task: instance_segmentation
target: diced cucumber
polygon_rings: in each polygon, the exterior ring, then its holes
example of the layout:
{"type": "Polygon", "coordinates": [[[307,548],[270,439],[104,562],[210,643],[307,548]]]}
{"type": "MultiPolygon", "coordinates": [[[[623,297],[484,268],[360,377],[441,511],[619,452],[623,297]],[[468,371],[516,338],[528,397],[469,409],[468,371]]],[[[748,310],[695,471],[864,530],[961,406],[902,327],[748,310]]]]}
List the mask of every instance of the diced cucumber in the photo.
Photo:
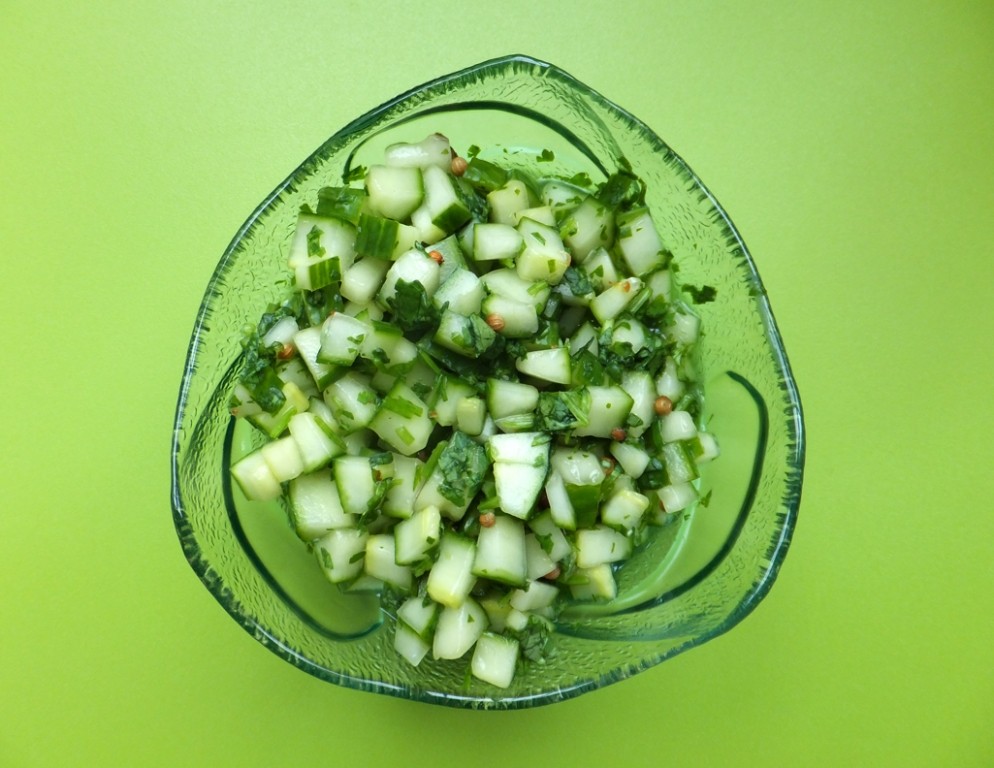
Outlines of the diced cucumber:
{"type": "Polygon", "coordinates": [[[316,557],[329,581],[333,583],[344,583],[359,576],[363,571],[367,533],[355,528],[338,528],[329,532],[315,541],[313,546],[316,557]]]}
{"type": "Polygon", "coordinates": [[[595,248],[610,248],[614,239],[614,212],[592,196],[588,196],[580,205],[573,210],[562,225],[563,239],[578,263],[582,263],[595,248]]]}
{"type": "Polygon", "coordinates": [[[542,185],[541,195],[543,203],[558,213],[572,209],[578,206],[587,195],[583,189],[567,182],[555,180],[551,180],[542,185]]]}
{"type": "Polygon", "coordinates": [[[447,234],[454,232],[471,218],[471,211],[464,197],[464,193],[458,186],[450,173],[438,166],[430,166],[423,169],[424,187],[424,204],[431,220],[432,224],[447,234]]]}
{"type": "Polygon", "coordinates": [[[459,404],[466,398],[474,396],[477,392],[472,386],[453,376],[441,374],[436,381],[429,403],[434,414],[434,421],[441,426],[451,426],[456,423],[459,404]]]}
{"type": "Polygon", "coordinates": [[[549,227],[556,227],[556,217],[555,212],[550,205],[541,205],[513,212],[513,223],[516,227],[524,219],[529,219],[549,227]]]}
{"type": "Polygon", "coordinates": [[[320,330],[320,346],[316,356],[316,362],[343,367],[349,366],[354,362],[365,339],[366,335],[370,333],[371,329],[368,323],[341,312],[334,312],[323,323],[320,330]]]}
{"type": "Polygon", "coordinates": [[[685,390],[685,386],[679,375],[675,361],[672,357],[667,357],[662,371],[655,380],[656,396],[666,396],[675,404],[681,398],[685,390]]]}
{"type": "Polygon", "coordinates": [[[650,298],[647,304],[647,309],[650,316],[659,317],[664,315],[667,305],[671,302],[672,286],[672,280],[669,270],[661,269],[652,273],[645,278],[645,287],[650,291],[650,298]]]}
{"type": "Polygon", "coordinates": [[[558,525],[550,511],[536,516],[529,522],[529,526],[553,561],[559,562],[571,554],[572,548],[570,543],[563,532],[562,527],[558,525]]]}
{"type": "Polygon", "coordinates": [[[697,491],[691,483],[686,482],[665,486],[659,489],[658,494],[659,500],[665,512],[671,514],[686,509],[696,501],[697,497],[697,491]]]}
{"type": "Polygon", "coordinates": [[[386,373],[407,373],[418,358],[419,351],[416,345],[404,337],[400,327],[389,323],[372,320],[359,348],[359,356],[371,362],[380,371],[386,373]]]}
{"type": "Polygon", "coordinates": [[[290,249],[287,265],[294,271],[297,288],[304,290],[315,290],[335,284],[341,280],[345,270],[349,268],[354,260],[356,231],[353,226],[339,219],[318,217],[307,214],[300,214],[297,227],[290,249]]]}
{"type": "Polygon", "coordinates": [[[591,386],[587,387],[590,397],[590,408],[586,425],[576,427],[574,433],[579,436],[591,436],[605,438],[611,437],[613,430],[624,427],[626,423],[634,402],[631,396],[620,386],[591,386]]]}
{"type": "Polygon", "coordinates": [[[501,335],[511,338],[527,338],[533,336],[539,329],[539,320],[534,303],[523,303],[498,295],[490,295],[482,301],[482,311],[488,321],[495,317],[500,326],[495,328],[501,335]]]}
{"type": "Polygon", "coordinates": [[[612,441],[609,447],[611,453],[628,476],[637,479],[644,473],[650,461],[650,455],[636,444],[629,442],[620,442],[612,441]]]}
{"type": "Polygon", "coordinates": [[[569,341],[570,355],[576,355],[580,350],[585,349],[589,350],[592,354],[597,355],[599,350],[598,336],[598,332],[590,322],[584,322],[571,337],[569,341]]]}
{"type": "Polygon", "coordinates": [[[262,347],[270,347],[276,344],[285,346],[291,343],[294,335],[299,329],[295,318],[287,316],[282,318],[276,322],[262,338],[262,347]]]}
{"type": "Polygon", "coordinates": [[[617,585],[611,565],[606,563],[589,568],[583,569],[578,568],[570,585],[570,589],[573,599],[580,601],[591,600],[614,600],[617,596],[617,585]]]}
{"type": "Polygon", "coordinates": [[[477,580],[472,570],[477,547],[471,539],[452,533],[447,533],[442,536],[437,559],[429,571],[426,585],[428,597],[445,607],[456,607],[464,603],[477,580]]]}
{"type": "Polygon", "coordinates": [[[426,640],[430,638],[436,624],[440,607],[436,602],[424,597],[413,596],[406,599],[397,610],[397,618],[421,638],[426,640]]]}
{"type": "Polygon", "coordinates": [[[322,390],[328,386],[340,372],[338,367],[332,364],[320,362],[318,356],[321,345],[321,328],[317,326],[311,326],[298,331],[293,338],[293,343],[296,348],[301,359],[307,368],[318,389],[322,390]]]}
{"type": "Polygon", "coordinates": [[[699,337],[700,329],[700,321],[698,316],[688,311],[679,311],[674,312],[672,324],[666,329],[668,333],[678,345],[688,347],[695,343],[699,337]]]}
{"type": "Polygon", "coordinates": [[[364,213],[360,216],[355,245],[356,252],[363,257],[384,260],[392,260],[411,249],[418,240],[418,231],[416,227],[404,224],[392,218],[385,218],[364,213]]]}
{"type": "Polygon", "coordinates": [[[530,433],[506,434],[495,435],[488,441],[487,450],[491,461],[498,462],[523,464],[531,466],[542,467],[547,464],[550,446],[550,436],[543,433],[534,432],[530,433]]]}
{"type": "Polygon", "coordinates": [[[493,223],[477,223],[473,229],[473,257],[475,261],[495,261],[516,258],[525,245],[522,236],[511,224],[493,223]]]}
{"type": "Polygon", "coordinates": [[[275,412],[260,411],[247,416],[248,421],[272,439],[278,438],[286,429],[290,419],[297,413],[307,410],[309,406],[309,398],[293,382],[285,382],[281,388],[284,398],[284,404],[275,412]]]}
{"type": "Polygon", "coordinates": [[[384,278],[391,265],[390,261],[381,258],[367,257],[356,262],[344,272],[340,293],[346,299],[361,304],[369,304],[380,288],[384,278]]]}
{"type": "Polygon", "coordinates": [[[395,549],[396,563],[403,565],[413,565],[428,561],[430,556],[438,546],[441,537],[442,527],[441,513],[437,507],[429,506],[413,513],[408,519],[403,520],[394,527],[395,549]]]}
{"type": "Polygon", "coordinates": [[[578,568],[591,568],[601,564],[617,562],[626,558],[630,555],[632,547],[631,540],[623,534],[605,525],[598,525],[591,528],[581,529],[576,532],[576,562],[578,568]]]}
{"type": "Polygon", "coordinates": [[[469,357],[478,357],[492,345],[496,338],[496,333],[479,315],[464,316],[447,309],[441,315],[440,322],[433,338],[439,344],[447,349],[469,357]]]}
{"type": "Polygon", "coordinates": [[[431,210],[428,207],[426,200],[411,215],[411,224],[414,228],[417,234],[417,240],[427,244],[431,244],[439,242],[445,239],[449,233],[433,223],[431,210]]]}
{"type": "Polygon", "coordinates": [[[413,666],[417,667],[430,651],[431,646],[425,639],[420,636],[405,623],[398,622],[394,629],[394,641],[393,646],[396,653],[403,659],[413,666]]]}
{"type": "Polygon", "coordinates": [[[324,399],[330,408],[336,420],[346,434],[367,426],[372,420],[378,408],[378,398],[372,387],[369,377],[350,370],[327,388],[324,393],[324,399]]]}
{"type": "Polygon", "coordinates": [[[697,429],[693,417],[688,411],[675,410],[662,418],[662,440],[667,443],[686,440],[690,440],[697,436],[697,429]]]}
{"type": "Polygon", "coordinates": [[[649,506],[649,498],[630,489],[622,489],[610,496],[601,509],[601,519],[604,524],[623,532],[631,531],[637,527],[649,506]]]}
{"type": "Polygon", "coordinates": [[[487,408],[490,415],[496,420],[506,416],[532,412],[537,408],[539,400],[539,390],[532,385],[491,378],[487,380],[487,408]]]}
{"type": "Polygon", "coordinates": [[[322,424],[315,414],[308,411],[296,414],[291,418],[288,424],[290,435],[295,442],[302,460],[304,472],[311,472],[325,466],[335,457],[345,453],[345,446],[341,439],[322,424]]]}
{"type": "Polygon", "coordinates": [[[410,143],[398,142],[387,147],[384,154],[384,161],[388,166],[425,168],[433,165],[442,169],[449,169],[451,165],[452,154],[449,140],[441,134],[434,133],[417,143],[410,143]]]}
{"type": "Polygon", "coordinates": [[[720,455],[720,448],[715,438],[711,433],[698,431],[697,435],[694,453],[696,464],[699,465],[709,462],[720,455]]]}
{"type": "Polygon", "coordinates": [[[253,501],[266,501],[278,498],[282,492],[282,487],[260,451],[254,451],[232,465],[230,472],[247,499],[253,501]]]}
{"type": "Polygon", "coordinates": [[[424,196],[424,186],[420,169],[415,166],[401,166],[371,165],[367,170],[364,182],[370,208],[378,214],[386,218],[404,221],[421,203],[424,196]]]}
{"type": "Polygon", "coordinates": [[[353,527],[355,516],[344,512],[337,487],[329,471],[321,471],[303,475],[290,482],[288,490],[290,520],[299,538],[308,543],[334,529],[353,527]]]}
{"type": "Polygon", "coordinates": [[[623,315],[613,323],[609,321],[606,325],[611,325],[611,344],[627,344],[634,355],[646,347],[648,339],[648,331],[642,323],[629,315],[623,315]]]}
{"type": "Polygon", "coordinates": [[[318,195],[316,211],[318,216],[339,219],[353,225],[357,224],[359,215],[366,203],[366,194],[364,189],[344,186],[346,187],[324,187],[318,190],[318,195]]]}
{"type": "Polygon", "coordinates": [[[524,586],[527,581],[527,568],[524,525],[521,520],[504,515],[497,515],[491,527],[481,527],[478,536],[473,571],[476,576],[515,586],[524,586]]]}
{"type": "Polygon", "coordinates": [[[485,426],[487,414],[486,405],[481,398],[475,396],[464,398],[458,402],[456,412],[456,429],[472,437],[481,434],[485,426]]]}
{"type": "Polygon", "coordinates": [[[618,248],[628,267],[629,273],[637,278],[666,266],[670,258],[658,234],[649,209],[642,208],[621,214],[617,218],[618,235],[617,240],[618,248]]]}
{"type": "Polygon", "coordinates": [[[339,494],[343,509],[348,514],[361,515],[369,511],[377,495],[377,485],[387,477],[387,473],[392,474],[392,466],[373,465],[369,456],[341,456],[332,461],[332,472],[339,494]]]}
{"type": "Polygon", "coordinates": [[[493,294],[499,295],[518,302],[534,304],[537,312],[542,311],[549,297],[551,290],[548,284],[544,282],[532,282],[522,279],[514,269],[502,268],[484,274],[481,279],[488,291],[493,294]]]}
{"type": "Polygon", "coordinates": [[[552,572],[556,565],[556,561],[549,556],[538,537],[533,533],[527,533],[525,539],[526,575],[529,580],[539,579],[552,572]]]}
{"type": "Polygon", "coordinates": [[[438,252],[442,258],[440,276],[440,283],[444,283],[456,269],[468,269],[468,265],[459,241],[458,233],[455,233],[432,243],[428,248],[429,252],[438,252]]]}
{"type": "Polygon", "coordinates": [[[655,403],[656,397],[655,384],[650,373],[644,370],[627,370],[623,373],[621,386],[631,398],[633,402],[627,422],[628,437],[638,438],[645,432],[656,417],[655,410],[655,403]]]}
{"type": "Polygon", "coordinates": [[[284,483],[297,477],[304,472],[304,461],[296,442],[291,436],[285,436],[267,443],[259,450],[278,482],[284,483]]]}
{"type": "Polygon", "coordinates": [[[479,639],[487,627],[487,615],[475,600],[468,598],[456,606],[444,606],[440,612],[433,637],[432,654],[437,659],[458,659],[467,653],[479,639]]]}
{"type": "Polygon", "coordinates": [[[471,664],[471,671],[474,677],[501,688],[507,688],[513,680],[515,673],[519,650],[519,641],[512,637],[485,631],[476,642],[471,664]]]}
{"type": "Polygon", "coordinates": [[[403,455],[409,456],[425,448],[435,426],[428,414],[428,406],[403,381],[397,381],[381,402],[378,410],[369,423],[369,428],[394,450],[403,455]]]}
{"type": "Polygon", "coordinates": [[[533,509],[546,477],[547,467],[523,464],[496,462],[493,469],[500,509],[509,515],[522,519],[527,519],[533,509]]]}
{"type": "Polygon", "coordinates": [[[571,262],[570,254],[566,251],[557,229],[526,218],[521,220],[518,227],[524,241],[524,248],[516,260],[516,271],[522,279],[530,282],[543,281],[551,285],[559,284],[571,262]]]}
{"type": "Polygon", "coordinates": [[[436,307],[441,308],[447,307],[460,315],[469,316],[480,312],[482,303],[485,296],[484,285],[478,276],[466,269],[456,268],[432,295],[432,300],[436,307]]]}
{"type": "Polygon", "coordinates": [[[562,492],[556,485],[551,489],[555,495],[556,504],[550,496],[550,511],[557,524],[566,529],[589,526],[595,521],[599,510],[605,474],[599,458],[595,454],[581,450],[558,449],[552,454],[551,462],[554,472],[562,478],[563,489],[566,494],[566,502],[562,498],[562,492]]]}
{"type": "Polygon", "coordinates": [[[553,383],[568,386],[571,382],[571,362],[569,347],[556,347],[558,348],[531,350],[515,361],[515,367],[522,374],[553,383]]]}
{"type": "Polygon", "coordinates": [[[677,441],[664,444],[662,448],[662,460],[665,467],[668,482],[676,484],[685,483],[696,479],[699,475],[693,455],[693,449],[690,441],[677,441]]]}
{"type": "Polygon", "coordinates": [[[440,265],[417,248],[407,251],[400,255],[387,272],[377,297],[377,302],[385,308],[389,308],[396,295],[397,283],[401,281],[412,283],[418,283],[422,286],[427,297],[431,298],[439,286],[440,265]]]}
{"type": "Polygon", "coordinates": [[[420,488],[420,480],[419,476],[424,464],[419,458],[401,455],[396,455],[394,459],[394,476],[393,483],[383,499],[382,508],[383,513],[391,517],[403,519],[410,518],[414,512],[414,503],[417,492],[420,488]]]}
{"type": "Polygon", "coordinates": [[[596,290],[600,292],[605,290],[619,281],[619,274],[607,250],[602,248],[597,248],[589,254],[582,266],[583,270],[594,284],[596,290]]]}
{"type": "Polygon", "coordinates": [[[397,563],[394,535],[387,533],[368,535],[365,548],[364,568],[367,575],[380,580],[385,584],[400,592],[405,593],[410,591],[413,584],[413,576],[411,567],[397,563]]]}
{"type": "Polygon", "coordinates": [[[359,303],[349,300],[345,304],[342,310],[345,314],[367,322],[376,321],[380,321],[384,319],[384,310],[377,305],[370,303],[359,303]]]}
{"type": "Polygon", "coordinates": [[[537,580],[528,581],[526,589],[516,589],[511,593],[510,602],[511,606],[522,612],[530,612],[550,607],[556,600],[559,594],[559,590],[555,585],[537,580]]]}
{"type": "Polygon", "coordinates": [[[615,283],[597,295],[590,303],[589,307],[591,312],[599,322],[603,324],[619,315],[637,295],[642,287],[641,279],[634,277],[629,277],[615,283]]]}
{"type": "Polygon", "coordinates": [[[519,179],[509,179],[502,187],[488,193],[486,198],[490,212],[490,221],[513,226],[515,222],[515,213],[534,206],[537,201],[533,197],[527,185],[519,179]]]}

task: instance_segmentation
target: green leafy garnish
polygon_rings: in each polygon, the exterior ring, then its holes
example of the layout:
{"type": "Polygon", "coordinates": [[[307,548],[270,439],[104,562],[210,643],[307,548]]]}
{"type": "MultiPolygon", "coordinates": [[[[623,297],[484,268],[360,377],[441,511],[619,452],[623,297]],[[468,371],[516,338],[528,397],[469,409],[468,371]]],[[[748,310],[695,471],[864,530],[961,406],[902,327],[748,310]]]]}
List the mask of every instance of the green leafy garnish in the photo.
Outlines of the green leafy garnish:
{"type": "Polygon", "coordinates": [[[396,292],[391,303],[395,323],[406,330],[408,334],[416,335],[436,325],[439,319],[438,311],[427,294],[423,285],[414,281],[399,280],[396,284],[396,292]]]}
{"type": "Polygon", "coordinates": [[[469,503],[482,486],[489,464],[484,448],[460,431],[454,431],[452,437],[439,456],[437,467],[442,479],[438,487],[439,493],[455,505],[462,506],[469,503]]]}
{"type": "Polygon", "coordinates": [[[699,287],[692,285],[683,285],[682,288],[690,296],[692,301],[696,304],[704,304],[715,300],[716,296],[716,288],[710,285],[703,285],[699,287]]]}
{"type": "Polygon", "coordinates": [[[350,183],[362,180],[366,177],[367,169],[365,166],[359,165],[349,169],[349,171],[343,174],[343,181],[346,183],[350,183]]]}

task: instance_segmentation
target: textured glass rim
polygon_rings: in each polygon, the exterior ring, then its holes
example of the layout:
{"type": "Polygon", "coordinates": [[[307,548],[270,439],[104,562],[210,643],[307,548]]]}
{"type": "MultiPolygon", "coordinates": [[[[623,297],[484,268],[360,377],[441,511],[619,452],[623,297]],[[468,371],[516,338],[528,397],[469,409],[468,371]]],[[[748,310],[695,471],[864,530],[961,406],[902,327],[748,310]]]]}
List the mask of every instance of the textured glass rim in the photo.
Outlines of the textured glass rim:
{"type": "Polygon", "coordinates": [[[273,190],[238,229],[215,268],[199,308],[187,354],[177,405],[171,447],[171,504],[175,528],[188,563],[216,600],[250,635],[286,661],[323,680],[354,689],[376,692],[406,699],[461,708],[521,709],[562,701],[627,678],[727,632],[753,611],[773,586],[789,548],[799,511],[806,446],[803,413],[799,393],[763,283],[750,253],[731,220],[709,189],[678,154],[638,118],[555,65],[526,55],[515,54],[488,60],[416,86],[358,117],[332,135],[273,190]],[[664,652],[617,668],[598,677],[582,679],[567,687],[518,696],[484,697],[418,689],[383,681],[357,678],[328,669],[296,651],[240,610],[237,600],[203,557],[187,517],[180,488],[178,459],[187,398],[196,369],[201,332],[209,318],[211,301],[240,248],[241,241],[252,232],[257,221],[313,163],[341,141],[386,118],[413,96],[483,73],[493,73],[521,66],[543,70],[543,77],[561,81],[591,101],[637,128],[660,151],[670,155],[718,214],[729,242],[734,242],[742,260],[742,268],[757,289],[754,297],[780,378],[778,382],[788,404],[785,410],[787,437],[786,491],[777,531],[766,552],[767,565],[725,620],[710,630],[664,652]]]}

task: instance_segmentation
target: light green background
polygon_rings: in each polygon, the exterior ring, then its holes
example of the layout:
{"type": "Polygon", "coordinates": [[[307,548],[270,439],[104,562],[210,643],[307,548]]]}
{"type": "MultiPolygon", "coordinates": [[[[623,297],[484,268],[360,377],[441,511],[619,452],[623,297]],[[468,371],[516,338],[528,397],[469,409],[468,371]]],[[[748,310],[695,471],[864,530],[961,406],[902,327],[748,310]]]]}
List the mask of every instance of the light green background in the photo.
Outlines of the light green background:
{"type": "Polygon", "coordinates": [[[994,482],[991,471],[994,214],[994,4],[979,2],[667,2],[303,3],[166,2],[142,11],[138,3],[0,1],[0,216],[3,448],[0,494],[0,766],[206,765],[604,765],[994,766],[994,482]],[[484,59],[515,51],[554,62],[646,121],[688,161],[725,206],[750,246],[770,294],[805,404],[810,448],[799,525],[781,576],[766,601],[733,632],[627,681],[565,703],[530,711],[490,714],[440,709],[333,687],[290,667],[239,629],[193,576],[174,537],[169,506],[169,439],[187,341],[206,282],[229,239],[256,204],[329,134],[355,116],[415,84],[484,59]]]}

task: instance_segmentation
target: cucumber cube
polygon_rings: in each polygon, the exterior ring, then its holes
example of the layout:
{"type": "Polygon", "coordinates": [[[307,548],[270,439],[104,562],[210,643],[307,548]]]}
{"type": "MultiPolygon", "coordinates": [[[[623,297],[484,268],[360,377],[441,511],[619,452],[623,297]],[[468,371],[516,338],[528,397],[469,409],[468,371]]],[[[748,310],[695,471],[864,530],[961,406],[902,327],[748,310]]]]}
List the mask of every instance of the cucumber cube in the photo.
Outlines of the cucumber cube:
{"type": "Polygon", "coordinates": [[[477,640],[471,663],[471,671],[474,677],[501,688],[507,688],[512,682],[516,668],[519,650],[519,641],[509,636],[486,632],[477,640]]]}

